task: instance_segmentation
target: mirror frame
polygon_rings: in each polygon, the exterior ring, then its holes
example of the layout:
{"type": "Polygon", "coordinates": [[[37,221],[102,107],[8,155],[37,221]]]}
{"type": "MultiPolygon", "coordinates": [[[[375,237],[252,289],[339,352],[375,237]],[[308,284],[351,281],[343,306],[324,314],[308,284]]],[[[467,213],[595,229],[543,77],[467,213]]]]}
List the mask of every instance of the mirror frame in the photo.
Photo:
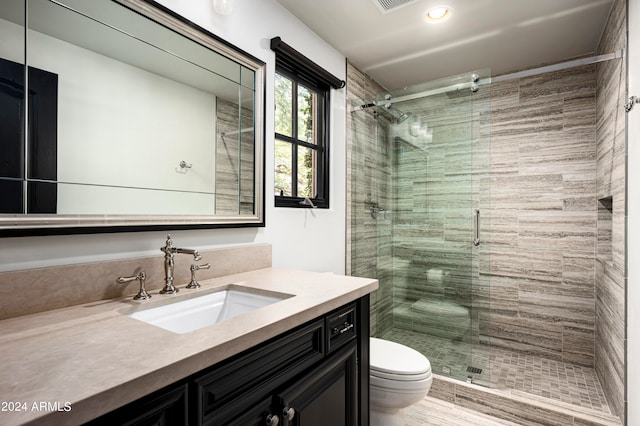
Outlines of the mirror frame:
{"type": "Polygon", "coordinates": [[[255,213],[250,215],[70,215],[36,214],[0,214],[0,237],[108,233],[169,230],[204,229],[240,227],[265,227],[265,153],[266,64],[258,59],[234,46],[194,23],[152,0],[111,0],[197,43],[229,58],[255,72],[255,93],[254,148],[255,155],[254,170],[254,191],[255,213]]]}

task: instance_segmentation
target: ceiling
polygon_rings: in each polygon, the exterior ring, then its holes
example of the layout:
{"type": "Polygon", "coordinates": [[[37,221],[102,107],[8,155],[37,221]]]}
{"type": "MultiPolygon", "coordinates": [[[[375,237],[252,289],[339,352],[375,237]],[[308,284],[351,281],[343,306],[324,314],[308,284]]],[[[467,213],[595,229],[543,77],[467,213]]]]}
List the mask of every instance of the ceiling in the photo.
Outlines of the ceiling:
{"type": "Polygon", "coordinates": [[[489,68],[494,76],[592,54],[596,50],[614,0],[415,0],[384,13],[373,3],[378,0],[276,0],[325,40],[343,54],[357,67],[370,75],[387,89],[392,90],[456,74],[489,68]],[[449,20],[436,24],[428,24],[423,16],[429,8],[443,4],[451,6],[455,12],[449,20]]]}

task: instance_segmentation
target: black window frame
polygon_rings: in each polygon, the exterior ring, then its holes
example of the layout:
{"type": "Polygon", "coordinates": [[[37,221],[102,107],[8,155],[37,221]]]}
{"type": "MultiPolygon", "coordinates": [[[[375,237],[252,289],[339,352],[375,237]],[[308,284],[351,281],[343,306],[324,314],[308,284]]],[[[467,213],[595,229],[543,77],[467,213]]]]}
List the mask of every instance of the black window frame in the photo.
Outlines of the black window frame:
{"type": "Polygon", "coordinates": [[[292,81],[292,112],[291,117],[292,123],[292,137],[275,132],[275,139],[291,144],[292,153],[291,186],[292,192],[291,196],[275,194],[275,207],[291,207],[302,208],[311,206],[301,203],[306,198],[298,195],[297,177],[298,173],[298,151],[299,147],[309,148],[316,151],[314,170],[315,192],[310,199],[316,208],[329,208],[329,124],[330,88],[322,87],[299,76],[282,67],[276,66],[276,73],[292,81]],[[314,111],[315,131],[315,143],[309,143],[298,137],[298,95],[298,86],[302,86],[316,93],[316,107],[314,111]]]}
{"type": "Polygon", "coordinates": [[[275,193],[275,207],[309,208],[313,207],[329,209],[330,199],[330,123],[331,89],[339,89],[345,87],[345,82],[334,76],[282,41],[280,37],[274,37],[271,41],[271,49],[276,53],[276,73],[292,80],[294,89],[292,103],[292,133],[293,137],[276,133],[274,141],[281,140],[292,144],[292,170],[291,177],[292,193],[289,197],[275,193]],[[317,107],[315,112],[316,138],[315,145],[297,138],[298,111],[297,104],[297,85],[301,85],[317,94],[317,107]],[[297,179],[298,147],[305,147],[317,150],[314,181],[316,192],[311,199],[312,205],[302,202],[306,199],[297,195],[297,179]]]}

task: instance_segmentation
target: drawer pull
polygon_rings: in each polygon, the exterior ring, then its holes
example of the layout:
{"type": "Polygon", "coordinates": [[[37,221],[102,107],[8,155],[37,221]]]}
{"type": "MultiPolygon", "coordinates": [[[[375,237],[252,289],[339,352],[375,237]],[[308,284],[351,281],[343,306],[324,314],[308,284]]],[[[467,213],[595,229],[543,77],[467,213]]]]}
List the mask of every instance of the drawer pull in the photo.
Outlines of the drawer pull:
{"type": "Polygon", "coordinates": [[[345,322],[342,329],[337,328],[339,327],[334,327],[332,331],[332,334],[342,334],[354,328],[354,324],[352,323],[345,322]]]}

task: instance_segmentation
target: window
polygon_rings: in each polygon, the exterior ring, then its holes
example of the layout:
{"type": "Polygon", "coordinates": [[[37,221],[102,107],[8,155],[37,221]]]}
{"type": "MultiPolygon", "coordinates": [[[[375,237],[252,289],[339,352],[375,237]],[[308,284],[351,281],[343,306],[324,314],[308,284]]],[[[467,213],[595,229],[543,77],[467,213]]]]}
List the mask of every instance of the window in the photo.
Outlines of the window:
{"type": "Polygon", "coordinates": [[[314,207],[329,208],[329,109],[331,88],[337,89],[345,87],[345,82],[334,76],[283,42],[279,37],[271,38],[271,48],[276,54],[275,103],[275,207],[310,207],[304,201],[308,198],[314,207]]]}
{"type": "Polygon", "coordinates": [[[282,71],[277,69],[275,81],[275,182],[276,206],[295,207],[304,206],[301,201],[308,197],[318,207],[328,207],[328,178],[327,109],[328,89],[324,90],[282,71]]]}

